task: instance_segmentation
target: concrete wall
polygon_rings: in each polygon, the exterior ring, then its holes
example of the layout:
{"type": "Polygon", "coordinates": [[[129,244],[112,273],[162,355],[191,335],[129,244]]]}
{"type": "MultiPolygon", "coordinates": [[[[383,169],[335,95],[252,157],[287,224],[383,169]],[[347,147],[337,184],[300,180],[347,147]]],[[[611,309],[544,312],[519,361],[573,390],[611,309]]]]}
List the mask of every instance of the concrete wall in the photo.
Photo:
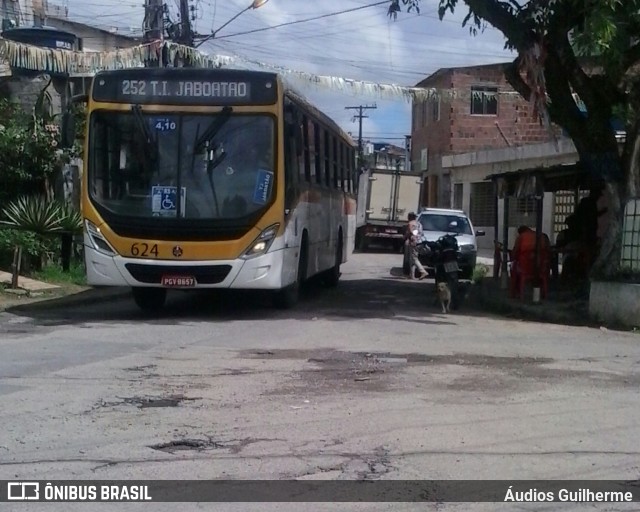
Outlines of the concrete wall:
{"type": "MultiPolygon", "coordinates": [[[[3,78],[0,82],[0,96],[7,97],[20,105],[25,112],[31,113],[42,90],[46,86],[49,81],[49,76],[45,74],[16,74],[3,78]]],[[[51,108],[51,114],[61,113],[63,97],[65,93],[65,80],[54,79],[47,88],[47,93],[51,108]]]]}
{"type": "Polygon", "coordinates": [[[589,303],[589,313],[593,320],[616,326],[635,327],[640,326],[640,285],[627,283],[615,282],[603,282],[595,281],[591,283],[589,303]]]}

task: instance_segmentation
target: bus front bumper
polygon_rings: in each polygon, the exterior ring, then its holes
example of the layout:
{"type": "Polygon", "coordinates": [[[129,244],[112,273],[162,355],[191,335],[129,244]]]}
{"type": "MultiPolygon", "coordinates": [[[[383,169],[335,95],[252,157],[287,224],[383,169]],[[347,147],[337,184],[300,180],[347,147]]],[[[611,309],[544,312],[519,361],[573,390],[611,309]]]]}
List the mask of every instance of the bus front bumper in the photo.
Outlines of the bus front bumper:
{"type": "Polygon", "coordinates": [[[95,286],[119,286],[193,289],[214,288],[249,289],[279,289],[287,285],[283,281],[282,263],[283,257],[281,249],[250,259],[195,261],[175,261],[126,258],[119,255],[109,256],[85,245],[84,249],[88,284],[95,286]]]}

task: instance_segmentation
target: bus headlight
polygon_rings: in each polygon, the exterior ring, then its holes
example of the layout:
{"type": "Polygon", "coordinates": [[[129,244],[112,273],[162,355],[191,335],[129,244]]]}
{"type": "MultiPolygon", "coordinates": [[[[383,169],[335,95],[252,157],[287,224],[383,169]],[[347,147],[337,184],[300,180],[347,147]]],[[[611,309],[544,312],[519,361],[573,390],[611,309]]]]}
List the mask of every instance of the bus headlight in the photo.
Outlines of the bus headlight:
{"type": "Polygon", "coordinates": [[[111,256],[117,254],[104,237],[98,227],[88,220],[85,220],[85,227],[94,248],[98,251],[104,254],[111,256]]]}
{"type": "Polygon", "coordinates": [[[265,254],[269,249],[276,237],[279,228],[279,224],[275,224],[262,231],[258,238],[255,239],[241,257],[244,259],[248,259],[265,254]]]}

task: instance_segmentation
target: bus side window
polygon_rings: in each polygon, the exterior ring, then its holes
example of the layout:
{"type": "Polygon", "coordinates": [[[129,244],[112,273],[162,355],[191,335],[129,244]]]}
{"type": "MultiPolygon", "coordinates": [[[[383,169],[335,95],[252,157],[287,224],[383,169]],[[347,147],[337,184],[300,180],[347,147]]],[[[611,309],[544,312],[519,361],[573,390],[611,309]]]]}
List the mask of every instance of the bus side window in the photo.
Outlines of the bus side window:
{"type": "Polygon", "coordinates": [[[351,181],[351,168],[350,164],[351,154],[351,147],[347,146],[345,149],[345,161],[344,165],[345,173],[345,185],[344,187],[346,192],[351,192],[350,179],[351,181]]]}
{"type": "Polygon", "coordinates": [[[307,117],[303,115],[302,119],[303,141],[303,154],[304,162],[303,167],[300,171],[304,173],[301,177],[301,181],[311,182],[311,158],[310,154],[312,149],[309,134],[309,121],[307,117]]]}
{"type": "Polygon", "coordinates": [[[284,143],[285,167],[285,208],[291,208],[292,204],[295,199],[298,182],[299,168],[299,129],[299,125],[297,121],[297,110],[291,102],[287,101],[285,104],[284,121],[285,135],[284,143]]]}
{"type": "Polygon", "coordinates": [[[332,184],[331,184],[333,188],[338,188],[339,176],[339,168],[340,156],[338,148],[338,140],[334,135],[332,138],[332,146],[333,150],[332,155],[332,184]]]}
{"type": "Polygon", "coordinates": [[[339,163],[339,188],[346,191],[345,184],[346,186],[345,179],[345,175],[346,153],[346,148],[342,140],[339,145],[340,152],[339,163]]]}
{"type": "Polygon", "coordinates": [[[331,177],[331,172],[332,168],[331,161],[332,139],[329,134],[328,130],[324,130],[324,150],[325,172],[325,185],[330,188],[332,180],[331,177]]]}
{"type": "Polygon", "coordinates": [[[315,124],[310,118],[307,123],[308,131],[309,152],[310,160],[310,182],[317,182],[317,166],[318,136],[315,124]]]}
{"type": "Polygon", "coordinates": [[[349,192],[355,192],[355,182],[357,169],[355,167],[355,149],[351,148],[349,150],[348,171],[349,169],[348,176],[348,186],[349,192]]]}
{"type": "Polygon", "coordinates": [[[323,151],[324,147],[323,142],[322,132],[320,128],[317,124],[318,123],[314,123],[315,143],[315,164],[316,184],[322,184],[323,178],[323,169],[324,165],[323,156],[323,151]]]}

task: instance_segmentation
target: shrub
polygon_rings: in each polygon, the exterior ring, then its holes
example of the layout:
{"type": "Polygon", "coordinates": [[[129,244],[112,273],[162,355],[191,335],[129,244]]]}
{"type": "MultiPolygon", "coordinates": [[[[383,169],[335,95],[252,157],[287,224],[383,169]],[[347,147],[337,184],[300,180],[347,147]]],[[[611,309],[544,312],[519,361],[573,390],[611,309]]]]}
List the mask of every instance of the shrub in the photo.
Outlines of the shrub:
{"type": "MultiPolygon", "coordinates": [[[[15,229],[31,233],[47,241],[47,245],[52,245],[52,239],[56,236],[60,237],[59,253],[61,257],[63,271],[69,271],[72,254],[72,239],[73,235],[82,231],[82,219],[80,213],[74,209],[71,205],[49,200],[43,197],[22,197],[7,206],[1,213],[5,220],[0,220],[0,223],[15,229]]],[[[46,257],[50,251],[39,251],[38,258],[31,258],[31,262],[36,269],[40,269],[45,263],[46,257]]]]}
{"type": "Polygon", "coordinates": [[[55,250],[55,245],[54,241],[30,231],[14,229],[0,229],[0,267],[9,268],[13,261],[14,248],[18,246],[22,247],[23,259],[23,270],[27,270],[32,267],[39,269],[42,265],[55,250]]]}
{"type": "Polygon", "coordinates": [[[474,269],[472,276],[472,282],[477,284],[481,282],[485,278],[489,272],[489,267],[485,265],[481,264],[477,264],[474,269]]]}

